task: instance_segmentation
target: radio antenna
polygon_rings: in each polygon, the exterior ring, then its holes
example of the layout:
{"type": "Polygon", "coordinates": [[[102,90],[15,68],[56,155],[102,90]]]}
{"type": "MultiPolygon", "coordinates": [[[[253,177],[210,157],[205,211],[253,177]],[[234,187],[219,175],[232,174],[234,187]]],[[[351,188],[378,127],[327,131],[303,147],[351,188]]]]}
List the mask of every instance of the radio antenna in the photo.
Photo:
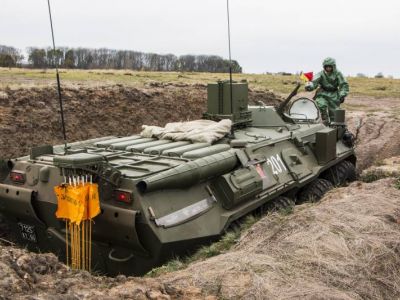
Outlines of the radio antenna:
{"type": "MultiPolygon", "coordinates": [[[[227,7],[227,19],[228,39],[229,59],[229,74],[230,80],[229,78],[230,86],[230,104],[232,116],[232,122],[234,118],[233,115],[233,90],[232,81],[233,83],[232,76],[232,67],[231,48],[231,41],[230,22],[230,17],[229,0],[226,1],[227,7]]],[[[232,125],[231,134],[232,136],[233,134],[233,127],[232,125]]]]}
{"type": "Polygon", "coordinates": [[[60,82],[59,72],[58,67],[58,63],[56,57],[56,50],[55,43],[53,26],[52,17],[51,13],[50,0],[47,0],[50,22],[52,39],[53,47],[53,55],[56,72],[56,76],[58,93],[59,102],[62,126],[63,140],[64,140],[65,152],[67,151],[67,141],[65,125],[64,114],[62,96],[60,82]]]}

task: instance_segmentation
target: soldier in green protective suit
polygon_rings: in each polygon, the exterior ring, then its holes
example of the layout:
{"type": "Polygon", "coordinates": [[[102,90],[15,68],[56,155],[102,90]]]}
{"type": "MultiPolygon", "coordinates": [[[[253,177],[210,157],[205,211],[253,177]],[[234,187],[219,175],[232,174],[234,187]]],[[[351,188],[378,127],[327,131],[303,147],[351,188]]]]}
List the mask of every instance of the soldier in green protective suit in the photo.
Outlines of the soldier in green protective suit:
{"type": "Polygon", "coordinates": [[[334,112],[344,101],[349,92],[349,87],[348,83],[341,72],[336,69],[336,61],[332,58],[326,58],[323,62],[323,71],[319,72],[312,81],[306,83],[305,89],[309,91],[317,90],[314,99],[321,112],[321,116],[324,123],[328,123],[329,121],[333,121],[334,116],[334,112]]]}

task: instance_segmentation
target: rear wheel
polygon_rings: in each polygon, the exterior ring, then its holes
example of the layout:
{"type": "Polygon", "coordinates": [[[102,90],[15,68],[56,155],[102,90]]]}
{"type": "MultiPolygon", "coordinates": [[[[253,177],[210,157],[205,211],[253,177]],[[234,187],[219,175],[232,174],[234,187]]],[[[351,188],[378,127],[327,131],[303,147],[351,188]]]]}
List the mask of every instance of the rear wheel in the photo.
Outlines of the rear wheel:
{"type": "Polygon", "coordinates": [[[297,199],[297,203],[302,204],[300,203],[309,202],[316,202],[320,200],[324,195],[324,194],[330,190],[334,187],[332,183],[326,179],[318,178],[303,188],[299,193],[297,199]]]}
{"type": "Polygon", "coordinates": [[[356,180],[356,170],[354,165],[349,161],[343,161],[338,164],[332,167],[323,173],[321,177],[324,179],[329,180],[332,184],[336,186],[340,186],[345,184],[356,180]]]}

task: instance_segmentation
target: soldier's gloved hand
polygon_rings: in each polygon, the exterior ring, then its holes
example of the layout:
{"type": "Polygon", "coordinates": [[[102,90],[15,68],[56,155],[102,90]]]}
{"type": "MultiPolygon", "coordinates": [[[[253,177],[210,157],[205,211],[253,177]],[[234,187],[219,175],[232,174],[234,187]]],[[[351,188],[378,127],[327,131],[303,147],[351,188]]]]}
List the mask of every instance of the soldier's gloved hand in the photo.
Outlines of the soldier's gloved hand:
{"type": "Polygon", "coordinates": [[[308,91],[312,91],[313,87],[313,83],[310,81],[306,83],[305,86],[305,90],[308,91]]]}
{"type": "Polygon", "coordinates": [[[341,105],[345,100],[345,97],[343,96],[341,98],[340,96],[340,101],[341,105]]]}

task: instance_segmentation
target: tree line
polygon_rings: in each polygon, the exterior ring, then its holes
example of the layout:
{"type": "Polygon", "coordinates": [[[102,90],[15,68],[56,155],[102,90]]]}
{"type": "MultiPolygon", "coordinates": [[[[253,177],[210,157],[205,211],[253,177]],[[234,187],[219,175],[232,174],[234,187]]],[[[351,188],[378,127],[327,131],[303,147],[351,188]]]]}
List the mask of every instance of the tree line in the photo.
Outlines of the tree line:
{"type": "Polygon", "coordinates": [[[19,66],[24,58],[24,56],[22,55],[20,50],[13,47],[6,46],[4,45],[0,45],[0,66],[3,67],[14,67],[19,66]]]}
{"type": "MultiPolygon", "coordinates": [[[[119,50],[103,48],[98,49],[61,47],[54,50],[51,48],[45,48],[29,47],[27,50],[27,63],[23,66],[34,68],[54,68],[56,65],[62,68],[93,69],[125,69],[149,71],[176,71],[199,72],[228,72],[230,64],[228,60],[216,55],[184,55],[178,56],[171,54],[167,54],[163,55],[159,54],[127,50],[119,50]]],[[[0,45],[0,67],[17,67],[22,65],[24,61],[24,57],[19,49],[0,45]]],[[[233,73],[242,73],[242,68],[237,61],[233,60],[231,64],[233,73]]]]}

